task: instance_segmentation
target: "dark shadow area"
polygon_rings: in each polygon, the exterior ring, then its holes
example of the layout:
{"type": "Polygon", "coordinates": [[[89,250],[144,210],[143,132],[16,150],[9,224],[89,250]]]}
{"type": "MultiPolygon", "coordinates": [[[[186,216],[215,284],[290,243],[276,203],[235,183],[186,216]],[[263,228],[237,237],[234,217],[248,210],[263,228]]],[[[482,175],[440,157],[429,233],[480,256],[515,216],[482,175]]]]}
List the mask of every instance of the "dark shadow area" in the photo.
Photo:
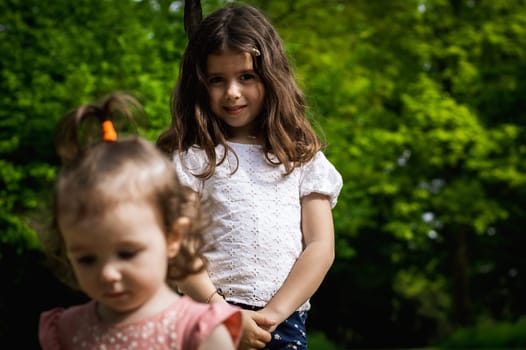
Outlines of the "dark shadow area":
{"type": "Polygon", "coordinates": [[[72,290],[60,282],[45,265],[45,258],[41,251],[35,250],[23,250],[18,247],[3,243],[0,249],[0,275],[5,282],[0,290],[0,315],[2,315],[0,322],[0,344],[16,344],[17,349],[40,349],[38,341],[38,324],[40,313],[48,309],[59,306],[65,307],[86,301],[87,297],[80,293],[72,290]]]}

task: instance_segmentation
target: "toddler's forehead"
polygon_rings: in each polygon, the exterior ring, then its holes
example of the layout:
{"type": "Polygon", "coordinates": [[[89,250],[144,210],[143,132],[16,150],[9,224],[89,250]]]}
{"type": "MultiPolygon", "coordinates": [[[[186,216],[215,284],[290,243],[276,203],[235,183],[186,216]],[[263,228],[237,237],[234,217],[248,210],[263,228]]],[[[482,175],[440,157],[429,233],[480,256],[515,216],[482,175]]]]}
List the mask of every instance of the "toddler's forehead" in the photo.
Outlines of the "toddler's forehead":
{"type": "Polygon", "coordinates": [[[150,199],[144,198],[136,198],[124,197],[106,201],[104,204],[91,205],[85,201],[73,205],[69,208],[63,208],[58,217],[58,225],[62,232],[88,232],[93,231],[101,227],[117,228],[122,226],[126,226],[130,223],[135,221],[142,222],[158,222],[162,221],[158,212],[158,208],[154,206],[150,199]]]}
{"type": "Polygon", "coordinates": [[[57,216],[59,221],[68,225],[75,225],[87,220],[95,220],[105,217],[107,213],[124,204],[132,202],[143,201],[151,205],[153,204],[149,197],[137,192],[123,189],[120,190],[116,189],[106,188],[104,190],[98,189],[85,190],[80,190],[73,194],[69,193],[65,193],[58,196],[57,203],[57,216]]]}

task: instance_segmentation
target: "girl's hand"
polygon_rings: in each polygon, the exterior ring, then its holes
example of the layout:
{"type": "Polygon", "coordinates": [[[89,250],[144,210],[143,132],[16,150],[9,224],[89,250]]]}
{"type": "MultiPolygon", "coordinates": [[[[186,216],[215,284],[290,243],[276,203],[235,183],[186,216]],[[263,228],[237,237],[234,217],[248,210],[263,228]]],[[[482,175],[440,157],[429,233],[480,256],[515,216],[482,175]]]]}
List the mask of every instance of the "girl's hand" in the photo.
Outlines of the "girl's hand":
{"type": "Polygon", "coordinates": [[[275,322],[267,318],[255,311],[246,310],[242,310],[243,316],[243,333],[238,346],[238,350],[245,350],[262,349],[271,339],[271,335],[269,330],[271,327],[275,328],[275,322]]]}

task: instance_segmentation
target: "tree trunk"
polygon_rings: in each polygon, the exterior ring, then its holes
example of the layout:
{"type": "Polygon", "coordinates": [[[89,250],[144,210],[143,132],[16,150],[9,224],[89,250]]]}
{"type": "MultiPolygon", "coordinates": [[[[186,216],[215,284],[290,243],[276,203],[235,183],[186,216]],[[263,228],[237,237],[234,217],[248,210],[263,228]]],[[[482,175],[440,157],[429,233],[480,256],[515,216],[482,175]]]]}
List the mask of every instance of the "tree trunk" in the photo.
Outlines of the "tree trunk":
{"type": "Polygon", "coordinates": [[[469,271],[469,250],[468,235],[465,230],[465,228],[461,228],[458,230],[453,230],[453,232],[450,236],[450,253],[452,273],[453,305],[454,309],[453,311],[454,319],[459,325],[466,326],[473,324],[473,310],[470,292],[469,271]]]}

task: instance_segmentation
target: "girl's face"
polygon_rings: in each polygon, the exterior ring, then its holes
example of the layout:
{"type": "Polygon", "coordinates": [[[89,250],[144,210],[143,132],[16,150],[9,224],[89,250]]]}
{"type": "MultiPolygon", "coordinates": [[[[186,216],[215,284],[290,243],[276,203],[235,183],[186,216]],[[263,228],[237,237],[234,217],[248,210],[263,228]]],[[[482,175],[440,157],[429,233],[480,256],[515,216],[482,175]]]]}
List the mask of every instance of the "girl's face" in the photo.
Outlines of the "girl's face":
{"type": "Polygon", "coordinates": [[[211,109],[214,114],[231,127],[232,140],[242,140],[257,133],[255,120],[262,110],[265,93],[264,86],[259,76],[254,69],[252,55],[247,52],[227,50],[218,54],[209,55],[207,61],[207,85],[211,109]]]}
{"type": "Polygon", "coordinates": [[[168,257],[176,254],[180,241],[167,242],[158,213],[150,204],[144,201],[135,201],[131,200],[119,204],[94,217],[87,217],[79,222],[65,221],[59,222],[65,243],[67,253],[81,288],[90,297],[98,302],[100,316],[107,321],[119,319],[131,315],[137,316],[151,313],[168,288],[165,282],[168,257]]]}

